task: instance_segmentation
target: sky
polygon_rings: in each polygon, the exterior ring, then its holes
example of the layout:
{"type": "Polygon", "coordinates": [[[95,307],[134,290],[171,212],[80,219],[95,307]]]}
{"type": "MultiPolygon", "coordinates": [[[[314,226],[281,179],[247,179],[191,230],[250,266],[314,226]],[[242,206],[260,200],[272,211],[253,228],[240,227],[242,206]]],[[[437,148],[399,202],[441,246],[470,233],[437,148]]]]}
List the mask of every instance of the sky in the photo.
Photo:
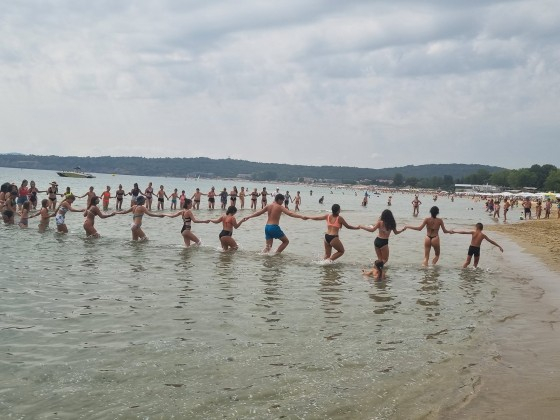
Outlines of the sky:
{"type": "Polygon", "coordinates": [[[0,153],[75,156],[205,157],[240,159],[261,162],[380,168],[438,163],[479,163],[512,169],[550,163],[560,167],[560,30],[560,0],[483,1],[479,0],[402,1],[398,0],[286,0],[276,1],[106,0],[3,1],[0,17],[0,153]]]}

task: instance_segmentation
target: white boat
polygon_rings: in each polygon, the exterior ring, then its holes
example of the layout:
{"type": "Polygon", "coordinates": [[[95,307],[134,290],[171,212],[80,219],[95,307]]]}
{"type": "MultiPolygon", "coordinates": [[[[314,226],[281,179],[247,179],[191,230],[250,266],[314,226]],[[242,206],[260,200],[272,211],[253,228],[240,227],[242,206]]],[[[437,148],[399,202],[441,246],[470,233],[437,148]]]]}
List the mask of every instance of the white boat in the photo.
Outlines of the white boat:
{"type": "Polygon", "coordinates": [[[95,178],[95,176],[91,174],[83,172],[80,167],[75,167],[73,171],[61,171],[57,172],[58,175],[62,177],[81,178],[95,178]]]}

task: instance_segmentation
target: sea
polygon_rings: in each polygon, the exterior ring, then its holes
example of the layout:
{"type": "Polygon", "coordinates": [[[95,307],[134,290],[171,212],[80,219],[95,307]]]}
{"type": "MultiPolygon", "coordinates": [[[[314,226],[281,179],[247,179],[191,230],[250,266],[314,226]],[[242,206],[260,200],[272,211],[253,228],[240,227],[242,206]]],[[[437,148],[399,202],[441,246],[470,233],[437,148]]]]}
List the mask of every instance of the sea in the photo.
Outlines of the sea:
{"type": "MultiPolygon", "coordinates": [[[[322,262],[325,223],[282,216],[281,226],[291,242],[282,254],[263,254],[265,215],[249,220],[233,233],[240,249],[223,253],[218,240],[221,224],[192,224],[203,245],[185,248],[181,234],[182,218],[143,218],[143,229],[150,240],[132,242],[129,214],[94,221],[101,238],[86,238],[82,213],[67,213],[68,234],[56,233],[54,219],[46,233],[37,232],[38,219],[30,219],[29,229],[0,225],[0,356],[0,417],[14,419],[347,419],[440,418],[477,394],[483,375],[501,356],[496,336],[524,334],[506,322],[512,314],[523,319],[518,307],[533,308],[540,291],[530,281],[551,275],[544,266],[527,277],[527,256],[520,247],[493,232],[486,233],[504,247],[504,253],[484,242],[479,269],[462,269],[471,236],[441,234],[442,249],[439,264],[422,268],[424,232],[409,230],[391,238],[386,280],[378,282],[361,274],[375,261],[374,234],[361,230],[340,230],[346,253],[334,264],[322,262]]],[[[421,196],[420,217],[412,217],[412,193],[372,193],[366,208],[361,205],[364,192],[347,187],[264,183],[247,180],[174,178],[98,174],[92,179],[60,178],[52,171],[0,168],[0,182],[35,181],[40,190],[46,190],[50,181],[57,180],[61,193],[68,185],[75,194],[83,195],[91,185],[99,195],[108,184],[115,191],[119,183],[129,192],[136,181],[143,191],[151,181],[156,189],[163,184],[168,195],[175,187],[190,197],[198,186],[203,192],[244,187],[302,194],[301,215],[323,215],[336,203],[341,206],[341,214],[349,224],[375,224],[384,208],[392,210],[399,228],[406,224],[419,225],[435,204],[448,229],[472,229],[477,221],[489,225],[498,223],[485,212],[484,203],[467,198],[421,196]]],[[[217,218],[222,210],[208,210],[204,196],[201,209],[194,212],[198,219],[217,218]]],[[[238,210],[238,219],[252,213],[246,198],[246,208],[238,210]]],[[[73,204],[77,209],[86,206],[84,197],[73,204]]],[[[512,209],[510,219],[519,218],[520,209],[512,209]]],[[[172,213],[166,200],[164,213],[172,213]]]]}

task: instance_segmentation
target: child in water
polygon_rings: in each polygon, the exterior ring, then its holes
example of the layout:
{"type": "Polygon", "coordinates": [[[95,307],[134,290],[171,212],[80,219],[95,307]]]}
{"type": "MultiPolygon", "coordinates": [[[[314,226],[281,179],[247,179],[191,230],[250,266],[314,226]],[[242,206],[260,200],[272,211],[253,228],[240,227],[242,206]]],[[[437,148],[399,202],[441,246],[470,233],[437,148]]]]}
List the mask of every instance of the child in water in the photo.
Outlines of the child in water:
{"type": "Polygon", "coordinates": [[[480,249],[482,241],[486,240],[495,246],[497,246],[503,254],[503,248],[497,243],[489,238],[482,232],[483,228],[483,224],[478,222],[475,226],[475,230],[469,231],[458,231],[452,230],[451,233],[466,234],[471,234],[472,236],[471,243],[469,247],[468,252],[467,259],[463,265],[463,269],[469,266],[471,261],[472,256],[474,256],[474,267],[477,268],[480,256],[480,249]]]}
{"type": "Polygon", "coordinates": [[[363,274],[370,276],[379,281],[385,278],[385,275],[383,269],[389,258],[389,237],[392,231],[396,236],[407,229],[406,225],[402,230],[397,230],[396,222],[391,211],[386,209],[382,213],[376,224],[372,226],[367,226],[359,225],[358,228],[371,232],[379,231],[374,243],[374,247],[377,259],[372,270],[368,271],[363,270],[363,274]]]}

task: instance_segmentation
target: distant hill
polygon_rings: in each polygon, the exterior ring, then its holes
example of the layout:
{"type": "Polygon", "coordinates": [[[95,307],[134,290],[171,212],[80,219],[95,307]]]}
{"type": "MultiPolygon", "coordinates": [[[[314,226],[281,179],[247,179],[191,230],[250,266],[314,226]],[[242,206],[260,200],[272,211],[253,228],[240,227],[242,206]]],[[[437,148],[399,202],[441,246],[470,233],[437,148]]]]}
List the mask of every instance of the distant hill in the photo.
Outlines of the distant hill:
{"type": "Polygon", "coordinates": [[[0,158],[0,166],[4,167],[37,169],[58,171],[71,169],[77,166],[88,172],[154,176],[191,177],[199,176],[209,178],[243,178],[264,181],[284,181],[319,180],[335,183],[354,183],[360,181],[367,183],[373,183],[378,180],[391,180],[399,173],[403,179],[414,178],[421,179],[446,177],[460,180],[479,171],[493,173],[504,169],[499,167],[474,164],[435,164],[377,169],[331,166],[312,166],[264,163],[230,159],[188,158],[154,158],[132,157],[77,157],[45,156],[14,154],[2,154],[0,158]]]}

